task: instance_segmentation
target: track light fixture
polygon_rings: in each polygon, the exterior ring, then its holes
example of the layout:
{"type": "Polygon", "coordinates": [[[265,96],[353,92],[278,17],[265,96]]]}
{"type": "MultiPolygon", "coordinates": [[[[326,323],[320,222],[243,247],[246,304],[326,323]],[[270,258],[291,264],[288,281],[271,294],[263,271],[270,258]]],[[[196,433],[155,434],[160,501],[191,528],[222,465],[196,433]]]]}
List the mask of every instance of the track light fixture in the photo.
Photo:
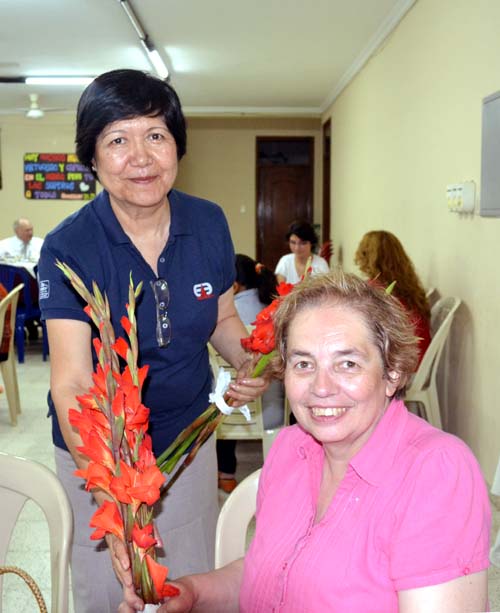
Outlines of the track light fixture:
{"type": "Polygon", "coordinates": [[[141,44],[146,53],[151,64],[159,77],[166,80],[170,74],[160,55],[156,49],[149,36],[145,31],[142,25],[130,4],[127,0],[118,0],[126,14],[138,36],[141,44]]]}

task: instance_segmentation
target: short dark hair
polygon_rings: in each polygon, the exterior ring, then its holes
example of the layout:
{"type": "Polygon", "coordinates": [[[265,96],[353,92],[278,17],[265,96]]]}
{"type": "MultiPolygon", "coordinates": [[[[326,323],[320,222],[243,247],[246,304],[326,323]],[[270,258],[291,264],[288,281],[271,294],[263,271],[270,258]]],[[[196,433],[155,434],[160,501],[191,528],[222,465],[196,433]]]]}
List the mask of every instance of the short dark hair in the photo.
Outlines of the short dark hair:
{"type": "Polygon", "coordinates": [[[257,289],[260,302],[268,306],[277,296],[277,279],[273,271],[244,254],[236,254],[235,258],[236,278],[236,282],[248,289],[257,289]]]}
{"type": "Polygon", "coordinates": [[[92,169],[92,161],[94,157],[97,138],[106,126],[113,122],[134,117],[146,116],[153,117],[161,115],[176,144],[178,161],[182,158],[186,151],[186,124],[179,99],[174,89],[165,81],[142,71],[130,69],[118,69],[101,74],[88,85],[80,98],[77,109],[76,153],[81,163],[92,169]]]}
{"type": "Polygon", "coordinates": [[[289,225],[288,231],[286,235],[286,239],[289,240],[292,235],[296,235],[300,240],[310,242],[313,249],[317,246],[318,242],[318,237],[315,231],[313,226],[308,222],[304,220],[296,220],[289,225]]]}

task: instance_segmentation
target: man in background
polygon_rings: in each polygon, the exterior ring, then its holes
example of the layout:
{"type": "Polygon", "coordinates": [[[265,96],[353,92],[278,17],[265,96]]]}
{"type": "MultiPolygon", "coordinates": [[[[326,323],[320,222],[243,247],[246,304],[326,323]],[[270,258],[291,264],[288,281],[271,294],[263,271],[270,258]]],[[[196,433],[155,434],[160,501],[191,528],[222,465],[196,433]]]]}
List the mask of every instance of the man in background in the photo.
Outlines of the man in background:
{"type": "MultiPolygon", "coordinates": [[[[25,218],[19,218],[13,223],[14,235],[0,241],[0,260],[8,264],[22,265],[23,262],[31,262],[31,266],[27,265],[32,275],[33,265],[37,264],[40,256],[43,239],[39,237],[33,236],[33,226],[29,219],[25,218]]],[[[36,340],[38,337],[38,331],[39,321],[37,317],[31,318],[28,317],[25,321],[25,327],[27,331],[29,340],[36,340]]],[[[38,307],[38,286],[34,277],[30,281],[30,292],[34,306],[38,307]]],[[[19,304],[22,306],[22,297],[19,304]]]]}
{"type": "Polygon", "coordinates": [[[0,259],[4,259],[9,257],[32,262],[38,262],[41,248],[43,243],[43,239],[39,237],[33,236],[33,226],[29,219],[25,218],[19,218],[14,222],[13,227],[15,235],[0,241],[0,259]]]}

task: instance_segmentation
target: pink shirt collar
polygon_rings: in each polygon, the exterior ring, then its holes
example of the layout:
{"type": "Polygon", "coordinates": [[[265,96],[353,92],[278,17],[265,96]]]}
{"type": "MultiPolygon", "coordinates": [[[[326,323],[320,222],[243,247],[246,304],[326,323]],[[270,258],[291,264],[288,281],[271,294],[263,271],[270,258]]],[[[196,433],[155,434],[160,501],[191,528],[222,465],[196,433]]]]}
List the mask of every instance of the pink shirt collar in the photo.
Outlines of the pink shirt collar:
{"type": "MultiPolygon", "coordinates": [[[[360,451],[351,459],[349,465],[358,475],[362,479],[371,485],[378,486],[382,484],[394,462],[398,449],[401,437],[408,420],[408,412],[402,400],[393,399],[390,403],[370,438],[360,451]]],[[[303,459],[307,458],[315,463],[323,459],[324,452],[320,443],[311,436],[307,434],[305,439],[301,440],[297,450],[298,455],[303,459]]]]}

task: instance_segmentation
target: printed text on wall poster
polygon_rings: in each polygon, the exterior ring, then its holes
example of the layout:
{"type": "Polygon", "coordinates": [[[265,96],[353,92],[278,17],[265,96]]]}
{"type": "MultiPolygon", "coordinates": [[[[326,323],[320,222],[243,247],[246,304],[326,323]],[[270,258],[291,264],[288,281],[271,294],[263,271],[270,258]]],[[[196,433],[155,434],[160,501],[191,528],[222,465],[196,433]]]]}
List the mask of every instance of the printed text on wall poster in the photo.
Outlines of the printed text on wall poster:
{"type": "Polygon", "coordinates": [[[93,199],[96,194],[96,180],[88,168],[80,163],[75,153],[25,153],[24,158],[24,186],[25,198],[36,200],[78,200],[85,201],[93,199]]]}

